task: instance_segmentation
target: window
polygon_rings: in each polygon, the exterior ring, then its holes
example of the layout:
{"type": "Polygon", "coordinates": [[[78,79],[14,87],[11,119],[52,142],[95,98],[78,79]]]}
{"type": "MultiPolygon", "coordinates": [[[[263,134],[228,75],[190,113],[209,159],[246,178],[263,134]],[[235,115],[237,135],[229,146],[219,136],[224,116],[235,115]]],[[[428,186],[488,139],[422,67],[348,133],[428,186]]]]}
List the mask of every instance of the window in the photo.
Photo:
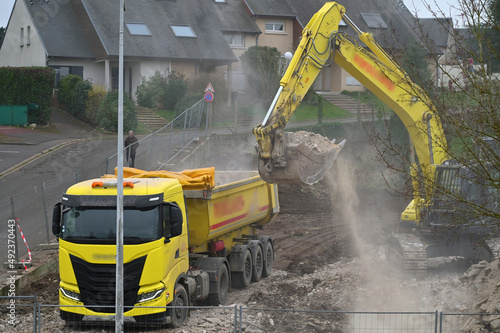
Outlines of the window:
{"type": "Polygon", "coordinates": [[[29,46],[31,43],[30,38],[30,34],[31,30],[30,26],[27,26],[27,45],[29,46]]]}
{"type": "Polygon", "coordinates": [[[226,0],[215,0],[216,3],[226,3],[226,0]]]}
{"type": "Polygon", "coordinates": [[[24,28],[20,28],[20,47],[23,47],[24,45],[24,28]]]}
{"type": "Polygon", "coordinates": [[[347,76],[346,79],[346,85],[349,86],[361,86],[361,83],[353,77],[349,76],[347,76]]]}
{"type": "MultiPolygon", "coordinates": [[[[81,243],[112,244],[116,241],[116,207],[68,207],[63,211],[63,216],[61,234],[61,238],[71,242],[81,243]]],[[[161,238],[160,211],[159,206],[140,208],[124,207],[124,212],[123,236],[125,244],[139,244],[153,241],[161,238]]]]}
{"type": "Polygon", "coordinates": [[[244,36],[239,34],[234,34],[236,35],[224,35],[224,37],[231,47],[232,46],[239,47],[243,47],[244,45],[244,36]]]}
{"type": "Polygon", "coordinates": [[[194,32],[189,25],[171,25],[171,28],[173,32],[176,37],[196,37],[195,33],[194,32]]]}
{"type": "Polygon", "coordinates": [[[379,14],[375,14],[361,13],[361,15],[364,20],[370,29],[371,28],[377,28],[386,29],[389,27],[388,26],[381,16],[379,14]]]}
{"type": "Polygon", "coordinates": [[[265,28],[266,32],[285,32],[285,25],[284,21],[267,21],[265,25],[265,28]]]}
{"type": "Polygon", "coordinates": [[[152,35],[146,23],[125,23],[129,33],[132,35],[143,36],[150,36],[152,35]]]}
{"type": "Polygon", "coordinates": [[[55,70],[55,88],[59,87],[58,86],[58,83],[61,78],[67,75],[71,74],[79,76],[83,79],[83,66],[48,66],[55,70]]]}

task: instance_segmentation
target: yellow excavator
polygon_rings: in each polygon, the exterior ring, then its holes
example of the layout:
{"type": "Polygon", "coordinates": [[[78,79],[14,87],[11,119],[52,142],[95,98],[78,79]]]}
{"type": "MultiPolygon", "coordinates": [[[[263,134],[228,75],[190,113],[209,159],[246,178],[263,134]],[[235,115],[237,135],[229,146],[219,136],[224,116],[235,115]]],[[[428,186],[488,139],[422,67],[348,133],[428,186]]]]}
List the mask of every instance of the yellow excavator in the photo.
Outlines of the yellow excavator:
{"type": "MultiPolygon", "coordinates": [[[[473,237],[454,246],[436,243],[434,235],[423,238],[424,233],[433,234],[433,231],[446,229],[453,224],[453,207],[445,207],[434,189],[436,185],[444,189],[465,191],[469,189],[460,176],[464,168],[451,162],[447,153],[447,145],[440,120],[429,97],[421,88],[412,82],[408,76],[375,41],[372,34],[361,31],[348,17],[343,6],[334,2],[327,2],[312,18],[303,31],[300,43],[280,84],[279,90],[262,124],[254,128],[258,146],[258,170],[263,179],[269,182],[287,182],[313,184],[324,176],[343,147],[345,142],[324,144],[327,140],[312,133],[301,134],[284,132],[285,126],[323,67],[336,63],[361,83],[394,111],[402,121],[408,131],[417,158],[411,166],[411,172],[414,198],[401,215],[401,224],[409,226],[418,232],[394,234],[390,241],[391,245],[389,254],[400,262],[405,269],[417,275],[426,272],[427,256],[454,255],[472,256],[477,247],[475,242],[483,231],[469,226],[466,231],[473,237]],[[355,31],[362,46],[353,38],[338,29],[342,19],[355,31]],[[423,179],[424,189],[421,193],[419,185],[423,179]]],[[[478,197],[481,191],[469,192],[470,197],[478,197]]],[[[492,254],[487,250],[486,257],[492,254]]]]}

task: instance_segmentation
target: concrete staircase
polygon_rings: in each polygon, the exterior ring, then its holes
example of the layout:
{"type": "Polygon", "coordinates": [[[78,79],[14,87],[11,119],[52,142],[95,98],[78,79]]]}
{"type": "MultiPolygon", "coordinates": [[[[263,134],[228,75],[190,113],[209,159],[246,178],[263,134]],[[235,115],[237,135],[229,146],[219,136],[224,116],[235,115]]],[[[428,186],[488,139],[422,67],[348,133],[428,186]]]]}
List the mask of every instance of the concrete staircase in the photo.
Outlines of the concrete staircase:
{"type": "Polygon", "coordinates": [[[137,116],[137,120],[150,130],[155,131],[159,129],[168,124],[167,120],[166,120],[155,113],[146,108],[139,106],[136,107],[137,116]]]}
{"type": "MultiPolygon", "coordinates": [[[[358,109],[358,100],[346,95],[338,93],[322,93],[321,95],[329,102],[353,114],[353,115],[357,115],[358,109]]],[[[372,111],[371,107],[365,104],[361,103],[360,106],[360,112],[362,116],[371,115],[372,111]]]]}

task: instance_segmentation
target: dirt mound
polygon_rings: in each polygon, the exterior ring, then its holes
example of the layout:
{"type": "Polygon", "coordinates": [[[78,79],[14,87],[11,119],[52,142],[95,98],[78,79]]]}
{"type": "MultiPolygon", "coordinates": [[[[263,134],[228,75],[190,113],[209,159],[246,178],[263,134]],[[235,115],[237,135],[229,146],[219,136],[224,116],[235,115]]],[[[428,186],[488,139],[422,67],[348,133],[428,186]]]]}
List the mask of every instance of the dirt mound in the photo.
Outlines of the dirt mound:
{"type": "Polygon", "coordinates": [[[464,332],[500,332],[500,283],[498,278],[500,275],[500,263],[498,259],[490,263],[483,261],[471,267],[461,279],[463,286],[470,291],[472,297],[468,306],[468,310],[474,313],[482,313],[479,315],[470,317],[463,326],[464,332]]]}

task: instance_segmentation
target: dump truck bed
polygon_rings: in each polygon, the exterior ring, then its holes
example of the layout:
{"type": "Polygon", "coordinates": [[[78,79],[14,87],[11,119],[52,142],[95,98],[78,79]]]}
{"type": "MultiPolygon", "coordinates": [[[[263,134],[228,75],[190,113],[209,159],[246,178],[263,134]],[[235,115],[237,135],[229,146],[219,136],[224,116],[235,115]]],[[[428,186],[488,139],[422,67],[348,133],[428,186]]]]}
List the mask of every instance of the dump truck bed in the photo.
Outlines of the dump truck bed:
{"type": "Polygon", "coordinates": [[[277,185],[264,182],[256,171],[229,171],[227,172],[215,172],[215,187],[209,190],[184,190],[185,195],[189,222],[189,246],[201,246],[217,238],[251,224],[263,225],[271,221],[279,211],[277,185]]]}

